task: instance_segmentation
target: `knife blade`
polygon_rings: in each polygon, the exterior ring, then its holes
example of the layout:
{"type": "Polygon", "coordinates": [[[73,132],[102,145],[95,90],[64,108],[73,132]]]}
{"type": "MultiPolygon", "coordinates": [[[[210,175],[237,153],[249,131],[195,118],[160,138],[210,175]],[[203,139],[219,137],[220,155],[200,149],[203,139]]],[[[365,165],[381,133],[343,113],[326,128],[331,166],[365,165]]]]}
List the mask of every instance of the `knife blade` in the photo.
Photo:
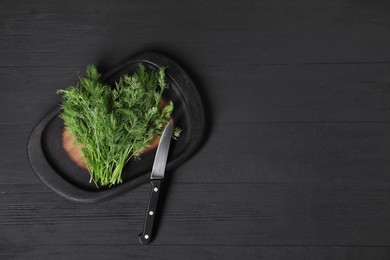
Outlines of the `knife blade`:
{"type": "Polygon", "coordinates": [[[152,239],[154,228],[156,212],[158,204],[159,196],[161,192],[161,188],[163,181],[168,155],[173,128],[173,123],[172,118],[168,123],[164,130],[160,139],[158,147],[156,153],[150,178],[151,182],[151,191],[145,217],[143,232],[139,235],[139,239],[140,243],[145,245],[150,243],[152,239]]]}

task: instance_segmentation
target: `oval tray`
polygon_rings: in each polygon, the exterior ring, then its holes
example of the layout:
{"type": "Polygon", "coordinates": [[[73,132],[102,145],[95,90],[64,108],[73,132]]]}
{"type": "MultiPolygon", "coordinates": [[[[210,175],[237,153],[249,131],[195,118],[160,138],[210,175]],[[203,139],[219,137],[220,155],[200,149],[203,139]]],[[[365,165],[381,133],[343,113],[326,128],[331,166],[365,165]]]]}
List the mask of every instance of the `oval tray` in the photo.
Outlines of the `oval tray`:
{"type": "MultiPolygon", "coordinates": [[[[123,183],[114,186],[97,188],[94,184],[89,182],[90,177],[88,171],[73,161],[63,147],[62,136],[64,129],[63,121],[58,117],[62,109],[58,106],[38,123],[31,133],[27,147],[28,157],[32,168],[41,181],[57,193],[70,200],[81,202],[94,202],[114,196],[124,191],[129,190],[149,180],[156,149],[151,150],[141,156],[141,160],[130,160],[123,169],[122,176],[123,183]]],[[[176,126],[183,130],[177,141],[172,140],[166,170],[170,171],[188,159],[195,152],[202,140],[205,130],[205,115],[200,96],[193,82],[185,71],[175,62],[162,54],[147,52],[133,56],[103,75],[106,83],[111,84],[117,80],[124,74],[132,74],[139,64],[144,64],[148,69],[156,70],[162,67],[166,67],[166,77],[171,87],[165,91],[162,97],[166,100],[172,100],[175,106],[172,116],[176,126]]]]}

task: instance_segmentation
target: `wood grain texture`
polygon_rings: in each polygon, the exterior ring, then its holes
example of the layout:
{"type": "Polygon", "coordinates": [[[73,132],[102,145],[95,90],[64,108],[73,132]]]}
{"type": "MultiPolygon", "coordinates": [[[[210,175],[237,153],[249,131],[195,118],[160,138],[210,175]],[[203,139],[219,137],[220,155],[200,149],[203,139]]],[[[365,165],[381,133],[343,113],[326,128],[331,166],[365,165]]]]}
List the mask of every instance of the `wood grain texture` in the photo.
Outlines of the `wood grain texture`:
{"type": "Polygon", "coordinates": [[[390,150],[390,2],[383,0],[365,1],[285,1],[162,1],[56,1],[38,0],[33,2],[17,1],[2,1],[0,11],[0,155],[0,259],[318,259],[388,259],[390,244],[390,150]],[[185,66],[195,80],[205,100],[209,122],[209,135],[202,148],[192,159],[173,172],[159,232],[153,244],[144,248],[138,244],[137,237],[141,230],[149,189],[148,184],[125,193],[111,201],[90,205],[72,203],[57,196],[40,183],[30,168],[26,156],[26,142],[33,126],[58,103],[59,97],[54,91],[76,82],[87,64],[95,63],[103,71],[141,50],[155,50],[164,52],[185,66]]]}
{"type": "Polygon", "coordinates": [[[133,246],[119,247],[111,245],[106,245],[92,246],[88,245],[80,246],[64,246],[51,246],[45,249],[37,247],[19,247],[6,249],[0,256],[7,259],[49,259],[54,258],[59,260],[78,259],[84,259],[80,256],[85,256],[94,255],[93,259],[100,260],[104,260],[108,258],[119,259],[155,259],[170,260],[190,259],[257,259],[280,260],[290,260],[294,259],[307,260],[312,260],[314,255],[318,260],[335,259],[333,260],[356,259],[370,259],[387,260],[390,255],[390,249],[385,247],[334,247],[312,246],[308,247],[304,246],[295,247],[289,246],[190,246],[151,246],[138,248],[133,246]]]}
{"type": "Polygon", "coordinates": [[[81,152],[82,148],[82,144],[77,144],[74,138],[70,132],[69,132],[65,127],[61,137],[62,139],[62,145],[68,156],[80,167],[87,169],[87,164],[84,157],[83,157],[81,152]]]}
{"type": "MultiPolygon", "coordinates": [[[[169,188],[169,192],[157,235],[152,245],[174,245],[201,246],[205,245],[264,246],[379,246],[384,247],[390,245],[390,239],[388,235],[390,209],[388,184],[378,181],[374,187],[366,184],[335,184],[327,182],[316,184],[212,184],[172,184],[169,188]]],[[[142,229],[144,210],[150,190],[149,185],[145,185],[121,196],[114,200],[93,205],[76,204],[55,196],[45,188],[33,185],[2,185],[2,196],[1,201],[3,208],[1,215],[2,235],[7,246],[27,244],[38,247],[69,245],[98,245],[135,246],[139,244],[138,235],[142,229]]]]}
{"type": "MultiPolygon", "coordinates": [[[[175,183],[255,183],[302,182],[307,183],[329,181],[355,183],[365,183],[375,181],[389,182],[390,160],[390,122],[360,123],[291,123],[215,124],[207,142],[198,153],[193,156],[188,162],[176,169],[170,180],[175,183]]],[[[7,125],[0,127],[0,141],[4,147],[16,147],[9,150],[0,157],[3,172],[2,177],[3,181],[11,184],[24,183],[38,183],[32,173],[25,155],[25,146],[31,125],[7,125]]]]}
{"type": "MultiPolygon", "coordinates": [[[[202,96],[205,100],[209,121],[217,123],[254,122],[277,122],[370,121],[390,121],[390,111],[389,107],[390,93],[390,64],[353,64],[341,65],[327,64],[321,65],[258,66],[254,65],[242,66],[238,65],[222,67],[201,66],[196,68],[198,72],[191,74],[198,83],[202,96]],[[243,77],[234,76],[235,72],[243,77]]],[[[12,88],[3,88],[0,98],[0,108],[8,113],[2,115],[6,123],[21,124],[29,123],[34,125],[58,103],[61,97],[54,92],[59,89],[75,83],[84,69],[83,67],[50,67],[46,68],[39,67],[7,68],[0,69],[0,75],[4,86],[12,85],[12,88]],[[31,113],[31,109],[40,111],[37,113],[31,113]],[[19,95],[22,90],[25,95],[19,95]],[[30,112],[32,116],[25,117],[30,112]]]]}
{"type": "Polygon", "coordinates": [[[223,1],[212,1],[202,2],[169,0],[162,3],[141,0],[131,1],[82,1],[54,1],[40,0],[27,4],[22,0],[3,2],[2,9],[1,28],[2,32],[1,65],[8,66],[58,66],[83,65],[103,59],[109,68],[121,59],[140,50],[156,48],[170,52],[189,61],[191,69],[206,64],[228,65],[232,63],[245,64],[268,64],[389,62],[390,58],[388,26],[390,22],[388,14],[389,5],[387,0],[375,0],[370,2],[305,0],[294,2],[284,0],[270,1],[223,1]]]}

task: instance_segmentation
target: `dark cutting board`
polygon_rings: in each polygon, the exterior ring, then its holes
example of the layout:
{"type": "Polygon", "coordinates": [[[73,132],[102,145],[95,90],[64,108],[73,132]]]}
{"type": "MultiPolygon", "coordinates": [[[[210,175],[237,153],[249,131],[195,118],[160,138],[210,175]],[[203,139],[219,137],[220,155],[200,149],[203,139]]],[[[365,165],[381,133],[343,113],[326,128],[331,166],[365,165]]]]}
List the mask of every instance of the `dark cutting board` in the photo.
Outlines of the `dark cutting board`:
{"type": "MultiPolygon", "coordinates": [[[[63,122],[58,116],[62,109],[58,106],[40,121],[31,133],[28,144],[28,155],[31,166],[38,177],[54,191],[68,199],[80,202],[93,202],[108,198],[127,190],[131,189],[147,181],[151,170],[156,149],[156,144],[141,155],[141,160],[130,160],[123,170],[122,177],[123,183],[111,187],[105,186],[99,188],[90,182],[90,176],[80,156],[78,147],[74,145],[72,138],[67,134],[63,122]]],[[[124,74],[132,74],[140,63],[152,70],[156,70],[163,66],[166,67],[166,73],[170,88],[163,93],[164,100],[172,100],[175,106],[172,117],[176,126],[183,130],[180,137],[172,142],[167,165],[167,171],[170,171],[191,157],[201,143],[205,130],[205,117],[202,102],[195,85],[188,75],[179,65],[169,58],[161,54],[148,52],[136,55],[128,59],[108,72],[104,74],[105,83],[112,84],[124,74]]]]}

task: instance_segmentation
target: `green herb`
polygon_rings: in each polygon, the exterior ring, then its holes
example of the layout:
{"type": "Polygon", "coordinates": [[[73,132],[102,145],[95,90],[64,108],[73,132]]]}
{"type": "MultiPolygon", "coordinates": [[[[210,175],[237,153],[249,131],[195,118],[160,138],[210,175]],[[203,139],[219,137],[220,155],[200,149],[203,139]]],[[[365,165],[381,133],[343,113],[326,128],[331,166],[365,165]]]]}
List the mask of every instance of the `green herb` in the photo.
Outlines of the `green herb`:
{"type": "MultiPolygon", "coordinates": [[[[165,67],[157,71],[149,71],[141,64],[133,75],[123,75],[113,87],[103,83],[101,76],[92,64],[86,67],[86,74],[76,86],[72,86],[57,92],[63,94],[62,107],[63,111],[60,115],[64,122],[65,126],[75,139],[77,144],[82,144],[82,154],[86,161],[91,176],[90,181],[97,185],[114,185],[122,182],[121,176],[123,167],[132,158],[138,158],[142,151],[151,144],[155,136],[160,136],[172,113],[174,106],[171,100],[166,106],[162,105],[162,92],[169,87],[165,79],[165,67]]],[[[180,129],[175,129],[174,136],[179,137],[180,129]]]]}

